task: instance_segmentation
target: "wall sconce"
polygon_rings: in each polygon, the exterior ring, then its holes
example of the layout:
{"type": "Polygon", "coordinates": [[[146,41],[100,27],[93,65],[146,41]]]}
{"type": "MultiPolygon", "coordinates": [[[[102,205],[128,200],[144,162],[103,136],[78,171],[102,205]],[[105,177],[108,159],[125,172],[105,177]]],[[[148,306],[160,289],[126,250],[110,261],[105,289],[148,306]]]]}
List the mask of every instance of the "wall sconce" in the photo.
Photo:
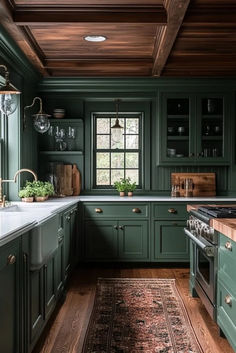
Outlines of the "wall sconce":
{"type": "Polygon", "coordinates": [[[113,132],[113,141],[117,143],[121,141],[123,127],[120,125],[119,118],[119,105],[120,101],[118,98],[116,101],[115,99],[116,107],[116,119],[115,123],[111,128],[113,132]]]}
{"type": "Polygon", "coordinates": [[[6,66],[4,65],[0,65],[0,68],[4,69],[4,74],[5,84],[3,84],[0,88],[0,111],[7,116],[8,116],[13,113],[14,113],[18,105],[18,102],[17,95],[21,93],[21,92],[10,83],[9,78],[9,72],[6,66]]]}
{"type": "Polygon", "coordinates": [[[30,108],[33,107],[36,101],[39,100],[40,105],[40,109],[38,113],[33,115],[32,115],[34,119],[34,127],[36,131],[43,134],[43,133],[47,132],[50,126],[49,117],[52,115],[49,115],[43,112],[42,107],[42,99],[39,97],[35,97],[31,105],[27,106],[24,107],[24,113],[23,130],[25,130],[26,126],[26,116],[25,111],[30,108]]]}

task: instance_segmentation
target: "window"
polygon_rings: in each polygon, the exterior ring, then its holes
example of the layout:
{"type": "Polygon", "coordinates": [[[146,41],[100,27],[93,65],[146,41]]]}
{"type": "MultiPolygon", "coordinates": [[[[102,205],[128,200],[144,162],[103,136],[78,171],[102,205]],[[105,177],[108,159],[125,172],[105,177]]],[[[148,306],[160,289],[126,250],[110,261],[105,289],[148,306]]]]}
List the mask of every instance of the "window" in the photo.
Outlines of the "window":
{"type": "Polygon", "coordinates": [[[119,121],[121,126],[123,126],[121,141],[117,143],[114,140],[113,132],[111,128],[115,123],[115,114],[107,116],[99,114],[95,114],[93,124],[94,122],[94,164],[95,168],[94,179],[94,186],[97,188],[111,188],[115,181],[119,180],[121,178],[126,178],[130,177],[131,181],[136,183],[139,188],[142,184],[141,178],[142,158],[141,154],[142,148],[141,144],[142,142],[141,130],[142,122],[142,118],[141,114],[130,114],[119,114],[119,121]]]}

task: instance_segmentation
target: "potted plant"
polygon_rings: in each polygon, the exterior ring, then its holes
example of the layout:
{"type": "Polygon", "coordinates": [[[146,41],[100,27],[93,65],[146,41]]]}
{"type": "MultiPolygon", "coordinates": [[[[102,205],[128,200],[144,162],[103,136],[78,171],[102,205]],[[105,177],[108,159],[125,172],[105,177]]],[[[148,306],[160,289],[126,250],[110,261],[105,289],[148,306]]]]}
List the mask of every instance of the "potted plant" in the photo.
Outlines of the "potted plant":
{"type": "Polygon", "coordinates": [[[126,180],[126,189],[128,193],[128,196],[133,196],[133,192],[135,191],[136,187],[136,182],[132,183],[131,184],[131,180],[132,179],[128,178],[126,180]]]}
{"type": "Polygon", "coordinates": [[[27,186],[25,187],[19,191],[19,196],[22,200],[24,202],[33,202],[34,200],[34,190],[29,186],[27,186]]]}
{"type": "Polygon", "coordinates": [[[46,201],[48,198],[48,197],[53,195],[54,193],[54,189],[53,185],[49,182],[37,181],[33,181],[32,183],[33,191],[34,189],[35,200],[38,202],[46,201]]]}
{"type": "Polygon", "coordinates": [[[120,181],[118,181],[114,182],[114,186],[118,192],[119,192],[121,197],[124,197],[125,196],[126,188],[126,180],[121,178],[120,181]]]}

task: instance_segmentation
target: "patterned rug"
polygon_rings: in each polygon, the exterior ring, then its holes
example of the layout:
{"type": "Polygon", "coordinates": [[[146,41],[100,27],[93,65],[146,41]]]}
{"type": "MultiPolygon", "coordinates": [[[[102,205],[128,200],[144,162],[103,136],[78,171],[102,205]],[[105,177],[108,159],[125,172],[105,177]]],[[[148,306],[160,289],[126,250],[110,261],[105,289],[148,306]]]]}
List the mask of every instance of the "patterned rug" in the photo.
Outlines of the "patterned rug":
{"type": "Polygon", "coordinates": [[[188,317],[185,307],[175,285],[175,280],[171,279],[107,279],[101,278],[98,281],[94,305],[84,342],[82,352],[85,353],[203,353],[197,340],[188,317]]]}

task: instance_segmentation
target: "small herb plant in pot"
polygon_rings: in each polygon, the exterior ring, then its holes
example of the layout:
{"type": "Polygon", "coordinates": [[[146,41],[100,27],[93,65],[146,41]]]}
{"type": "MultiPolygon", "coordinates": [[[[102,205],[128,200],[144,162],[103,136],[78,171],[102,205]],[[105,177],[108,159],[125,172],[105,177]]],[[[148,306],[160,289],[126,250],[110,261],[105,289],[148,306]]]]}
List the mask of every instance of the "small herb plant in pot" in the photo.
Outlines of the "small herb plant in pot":
{"type": "Polygon", "coordinates": [[[34,191],[32,187],[31,186],[27,186],[25,187],[19,191],[19,196],[22,200],[24,202],[33,202],[34,200],[34,191]]]}
{"type": "Polygon", "coordinates": [[[50,195],[51,196],[54,195],[54,188],[52,184],[48,182],[38,181],[33,181],[32,184],[32,186],[34,190],[35,200],[38,202],[46,201],[50,195]]]}
{"type": "Polygon", "coordinates": [[[114,186],[118,192],[119,192],[121,197],[125,196],[126,188],[126,180],[121,178],[120,181],[118,181],[114,182],[114,186]]]}
{"type": "Polygon", "coordinates": [[[131,184],[131,180],[132,179],[128,178],[126,180],[126,189],[128,193],[128,196],[133,196],[133,192],[135,191],[136,187],[136,182],[132,183],[131,184]]]}

